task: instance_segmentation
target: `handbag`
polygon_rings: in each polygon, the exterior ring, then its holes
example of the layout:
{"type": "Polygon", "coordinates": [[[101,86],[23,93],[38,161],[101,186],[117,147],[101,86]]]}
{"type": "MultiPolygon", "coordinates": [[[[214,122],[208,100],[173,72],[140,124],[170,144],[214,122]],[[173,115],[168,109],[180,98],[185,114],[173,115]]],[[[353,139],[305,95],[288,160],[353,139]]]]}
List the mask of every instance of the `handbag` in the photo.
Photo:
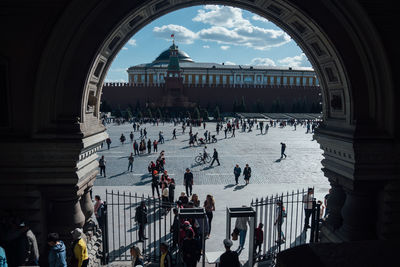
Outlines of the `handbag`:
{"type": "Polygon", "coordinates": [[[238,240],[239,230],[238,228],[234,228],[234,229],[231,235],[232,236],[232,240],[238,240]]]}

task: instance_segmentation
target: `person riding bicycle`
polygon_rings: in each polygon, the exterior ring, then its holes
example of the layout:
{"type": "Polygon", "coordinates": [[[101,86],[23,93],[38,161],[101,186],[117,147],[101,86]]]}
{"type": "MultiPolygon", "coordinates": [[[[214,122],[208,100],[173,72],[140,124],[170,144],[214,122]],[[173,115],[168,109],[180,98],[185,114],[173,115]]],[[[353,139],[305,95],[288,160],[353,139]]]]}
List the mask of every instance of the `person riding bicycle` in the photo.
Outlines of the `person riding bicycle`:
{"type": "Polygon", "coordinates": [[[205,165],[206,161],[205,163],[208,154],[207,151],[207,146],[205,146],[203,150],[203,162],[205,165]]]}

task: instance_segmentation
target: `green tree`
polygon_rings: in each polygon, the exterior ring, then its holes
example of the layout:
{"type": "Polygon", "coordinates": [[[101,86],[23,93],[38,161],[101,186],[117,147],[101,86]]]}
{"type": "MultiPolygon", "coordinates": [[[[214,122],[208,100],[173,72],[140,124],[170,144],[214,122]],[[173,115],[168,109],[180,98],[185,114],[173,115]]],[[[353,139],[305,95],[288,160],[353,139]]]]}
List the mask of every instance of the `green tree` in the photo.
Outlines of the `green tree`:
{"type": "Polygon", "coordinates": [[[220,119],[221,115],[220,116],[220,111],[219,106],[216,106],[214,112],[214,117],[216,120],[220,119]]]}
{"type": "Polygon", "coordinates": [[[133,117],[131,109],[128,107],[125,112],[125,119],[128,120],[132,118],[133,117]]]}
{"type": "Polygon", "coordinates": [[[198,108],[196,107],[194,110],[193,118],[199,120],[200,118],[200,112],[198,108]]]}
{"type": "Polygon", "coordinates": [[[147,114],[148,118],[151,118],[149,119],[153,118],[152,113],[150,108],[147,109],[147,114]]]}
{"type": "Polygon", "coordinates": [[[203,113],[203,120],[208,120],[209,118],[209,114],[206,108],[205,110],[204,108],[203,113]]]}
{"type": "Polygon", "coordinates": [[[157,107],[156,116],[158,119],[162,119],[162,113],[159,107],[158,109],[157,107]]]}

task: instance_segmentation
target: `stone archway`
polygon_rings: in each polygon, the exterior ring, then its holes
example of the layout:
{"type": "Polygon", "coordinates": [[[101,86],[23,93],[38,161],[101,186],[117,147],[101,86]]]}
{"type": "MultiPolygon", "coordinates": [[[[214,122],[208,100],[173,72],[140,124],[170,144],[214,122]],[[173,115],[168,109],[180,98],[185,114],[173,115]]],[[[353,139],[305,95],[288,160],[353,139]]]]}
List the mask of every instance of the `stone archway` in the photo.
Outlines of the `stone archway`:
{"type": "MultiPolygon", "coordinates": [[[[324,125],[317,131],[317,139],[324,151],[323,163],[325,174],[332,184],[333,196],[331,206],[330,230],[325,235],[328,240],[358,240],[390,237],[395,238],[394,230],[390,225],[391,217],[378,213],[377,207],[384,211],[391,202],[383,199],[393,190],[398,190],[395,146],[398,134],[395,122],[395,95],[392,75],[393,65],[386,54],[387,40],[382,40],[377,30],[379,19],[372,20],[367,13],[373,8],[361,2],[328,0],[315,2],[296,0],[220,0],[206,2],[210,4],[224,4],[246,9],[265,17],[275,23],[292,36],[306,54],[318,74],[323,92],[324,125]]],[[[113,59],[125,42],[144,25],[161,16],[176,9],[206,3],[199,0],[154,0],[140,1],[122,0],[117,2],[110,0],[93,0],[89,1],[72,1],[67,4],[54,7],[60,15],[43,37],[43,50],[36,52],[40,57],[36,65],[31,67],[35,74],[33,93],[33,107],[27,111],[32,115],[32,123],[27,131],[29,139],[20,142],[6,143],[5,159],[2,164],[9,168],[2,175],[3,190],[16,190],[24,197],[33,194],[39,198],[43,209],[37,213],[42,225],[40,230],[42,234],[49,230],[66,230],[84,223],[91,213],[89,192],[97,173],[96,151],[106,136],[105,129],[99,122],[98,116],[102,82],[113,59]],[[24,165],[19,162],[21,154],[31,160],[24,165]]],[[[14,200],[10,196],[9,203],[14,200]]]]}

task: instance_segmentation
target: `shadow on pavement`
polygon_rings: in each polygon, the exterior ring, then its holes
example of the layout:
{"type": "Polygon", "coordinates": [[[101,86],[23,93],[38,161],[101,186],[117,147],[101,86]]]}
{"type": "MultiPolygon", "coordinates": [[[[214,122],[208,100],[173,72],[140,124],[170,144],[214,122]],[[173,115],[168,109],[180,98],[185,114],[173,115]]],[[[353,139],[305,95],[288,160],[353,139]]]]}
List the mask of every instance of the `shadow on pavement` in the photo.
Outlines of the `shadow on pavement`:
{"type": "Polygon", "coordinates": [[[109,176],[109,179],[111,179],[122,175],[126,173],[126,171],[124,171],[120,173],[115,175],[109,176]]]}
{"type": "Polygon", "coordinates": [[[233,191],[237,191],[242,189],[246,187],[246,184],[242,185],[239,185],[235,187],[233,191]]]}
{"type": "Polygon", "coordinates": [[[235,184],[228,184],[230,185],[226,185],[225,184],[224,189],[230,188],[235,186],[235,184]]]}

